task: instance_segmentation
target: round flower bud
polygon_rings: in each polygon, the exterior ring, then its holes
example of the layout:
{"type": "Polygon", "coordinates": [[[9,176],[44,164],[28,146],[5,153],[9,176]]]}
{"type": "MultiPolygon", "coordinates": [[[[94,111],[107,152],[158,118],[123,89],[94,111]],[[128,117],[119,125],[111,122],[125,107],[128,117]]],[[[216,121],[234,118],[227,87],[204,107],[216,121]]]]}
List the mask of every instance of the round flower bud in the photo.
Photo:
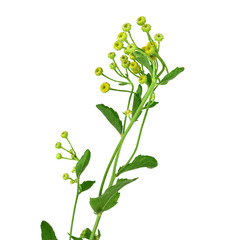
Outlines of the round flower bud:
{"type": "Polygon", "coordinates": [[[108,53],[108,58],[109,58],[113,60],[114,59],[116,55],[115,52],[112,52],[108,53]]]}
{"type": "Polygon", "coordinates": [[[146,18],[143,16],[139,17],[137,20],[137,24],[140,25],[144,25],[146,21],[146,18]]]}
{"type": "Polygon", "coordinates": [[[159,42],[161,42],[164,38],[164,36],[160,33],[158,33],[154,35],[154,39],[159,42]]]}
{"type": "Polygon", "coordinates": [[[135,73],[140,73],[141,69],[139,65],[138,64],[138,68],[136,70],[132,70],[133,72],[133,73],[137,74],[135,73]]]}
{"type": "Polygon", "coordinates": [[[132,43],[133,44],[129,44],[126,49],[127,49],[128,52],[131,53],[135,51],[136,49],[136,45],[132,43]]]}
{"type": "Polygon", "coordinates": [[[139,77],[139,83],[142,84],[147,83],[147,77],[144,75],[143,75],[139,77]]]}
{"type": "Polygon", "coordinates": [[[61,153],[57,153],[56,158],[57,159],[61,159],[62,158],[62,154],[61,153]]]}
{"type": "Polygon", "coordinates": [[[63,138],[67,138],[68,137],[68,133],[69,132],[65,131],[61,133],[61,137],[63,138]]]}
{"type": "Polygon", "coordinates": [[[110,84],[106,82],[105,82],[101,84],[100,88],[101,92],[105,93],[109,91],[110,87],[110,84]]]}
{"type": "Polygon", "coordinates": [[[73,167],[72,171],[70,172],[75,173],[76,169],[76,167],[73,167]]]}
{"type": "Polygon", "coordinates": [[[65,180],[69,179],[69,174],[68,173],[64,173],[63,176],[64,181],[65,180]]]}
{"type": "Polygon", "coordinates": [[[143,32],[149,32],[151,29],[151,25],[147,24],[144,24],[141,29],[142,29],[143,32]]]}
{"type": "Polygon", "coordinates": [[[123,113],[128,117],[130,117],[132,115],[132,111],[131,110],[127,110],[123,113]]]}
{"type": "Polygon", "coordinates": [[[62,146],[61,142],[57,142],[55,145],[55,148],[60,149],[62,146]]]}
{"type": "Polygon", "coordinates": [[[129,55],[129,52],[126,47],[124,50],[124,53],[127,55],[129,55]]]}
{"type": "Polygon", "coordinates": [[[131,30],[131,25],[132,24],[127,23],[123,24],[122,29],[124,32],[127,32],[131,30]]]}
{"type": "Polygon", "coordinates": [[[146,46],[145,46],[141,48],[145,53],[146,47],[146,46]]]}
{"type": "Polygon", "coordinates": [[[71,179],[70,184],[74,184],[74,182],[76,181],[72,180],[71,179]]]}
{"type": "Polygon", "coordinates": [[[124,61],[122,61],[122,67],[124,68],[128,68],[130,64],[130,61],[126,60],[124,61]]]}
{"type": "Polygon", "coordinates": [[[135,58],[131,52],[129,55],[130,59],[135,60],[135,58]]]}
{"type": "Polygon", "coordinates": [[[120,58],[121,62],[126,61],[124,60],[128,60],[128,57],[126,55],[122,55],[120,58]]]}
{"type": "Polygon", "coordinates": [[[123,43],[119,41],[116,41],[114,44],[114,49],[118,51],[122,49],[123,47],[123,43]]]}
{"type": "Polygon", "coordinates": [[[114,70],[115,68],[116,70],[116,66],[117,66],[115,62],[111,62],[113,63],[110,63],[109,67],[114,70]]]}
{"type": "Polygon", "coordinates": [[[99,76],[102,75],[103,71],[104,70],[100,67],[99,67],[95,69],[95,75],[99,76]]]}
{"type": "Polygon", "coordinates": [[[118,41],[123,42],[127,39],[127,34],[124,32],[120,32],[122,33],[119,33],[117,37],[118,41]]]}
{"type": "Polygon", "coordinates": [[[151,45],[154,45],[155,44],[156,48],[157,47],[157,43],[155,41],[154,43],[154,44],[153,43],[149,42],[148,42],[146,46],[147,47],[151,45]]]}
{"type": "Polygon", "coordinates": [[[131,70],[137,70],[139,65],[138,64],[137,62],[131,62],[130,65],[131,70]]]}
{"type": "Polygon", "coordinates": [[[148,55],[153,55],[155,52],[155,47],[152,45],[148,45],[147,47],[146,45],[145,53],[150,54],[148,55]]]}

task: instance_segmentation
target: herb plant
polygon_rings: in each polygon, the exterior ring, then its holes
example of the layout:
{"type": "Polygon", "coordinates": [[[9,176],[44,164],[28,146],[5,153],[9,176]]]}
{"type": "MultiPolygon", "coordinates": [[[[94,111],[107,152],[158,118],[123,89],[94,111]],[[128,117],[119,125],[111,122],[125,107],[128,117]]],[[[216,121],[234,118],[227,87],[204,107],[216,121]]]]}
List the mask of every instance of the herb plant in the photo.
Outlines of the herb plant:
{"type": "MultiPolygon", "coordinates": [[[[79,158],[69,139],[68,132],[64,131],[60,136],[67,141],[71,148],[70,150],[64,148],[61,142],[57,142],[55,147],[66,152],[70,157],[66,157],[59,153],[55,156],[58,159],[74,160],[76,164],[73,168],[71,177],[67,172],[63,174],[63,180],[70,180],[70,183],[76,185],[76,194],[70,229],[68,235],[69,240],[81,240],[83,239],[96,240],[100,239],[101,235],[98,227],[102,214],[116,205],[120,196],[120,190],[127,185],[137,180],[137,178],[129,179],[120,177],[126,172],[141,168],[155,168],[157,165],[157,161],[154,157],[146,155],[141,155],[135,156],[138,148],[145,121],[150,109],[155,107],[158,103],[155,99],[155,92],[158,87],[166,84],[185,69],[182,67],[178,67],[169,72],[166,64],[163,59],[159,54],[160,50],[160,43],[164,38],[161,33],[154,34],[154,40],[150,34],[151,29],[151,25],[146,23],[146,18],[142,16],[137,19],[137,23],[146,35],[147,39],[146,46],[139,47],[132,37],[131,30],[131,24],[127,23],[122,26],[123,32],[118,34],[117,40],[114,44],[114,49],[118,51],[123,50],[124,54],[120,56],[121,67],[116,61],[116,56],[115,52],[110,52],[107,57],[112,60],[109,66],[118,76],[118,80],[112,78],[105,74],[101,67],[96,68],[95,75],[104,77],[120,87],[114,88],[107,82],[102,83],[100,87],[101,92],[106,93],[110,91],[126,92],[129,95],[126,107],[123,111],[123,123],[117,111],[103,104],[99,104],[96,106],[99,110],[119,133],[120,139],[108,163],[99,188],[99,192],[97,197],[90,198],[89,202],[92,209],[96,215],[96,219],[93,227],[84,229],[78,237],[73,236],[73,226],[75,213],[78,200],[82,193],[90,189],[95,183],[95,181],[82,181],[82,173],[86,168],[90,161],[91,153],[89,149],[85,150],[84,154],[79,158]],[[121,149],[126,137],[134,125],[138,126],[137,121],[141,123],[134,151],[129,155],[129,159],[122,166],[118,167],[118,161],[121,151],[121,149]],[[105,182],[108,177],[110,183],[105,187],[105,182]],[[112,168],[111,174],[109,174],[110,168],[112,168]]],[[[55,233],[51,226],[46,221],[42,221],[41,226],[42,236],[42,240],[57,240],[55,233]]]]}

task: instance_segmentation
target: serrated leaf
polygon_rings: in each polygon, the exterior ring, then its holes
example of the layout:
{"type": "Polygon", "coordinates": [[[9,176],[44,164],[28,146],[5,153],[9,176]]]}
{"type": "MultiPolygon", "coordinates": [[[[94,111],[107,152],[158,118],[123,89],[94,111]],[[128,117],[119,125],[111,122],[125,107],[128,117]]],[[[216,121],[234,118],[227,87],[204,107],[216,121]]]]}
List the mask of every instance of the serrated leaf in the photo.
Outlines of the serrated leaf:
{"type": "Polygon", "coordinates": [[[144,66],[151,72],[152,72],[152,69],[150,64],[149,61],[146,56],[144,56],[141,52],[137,51],[136,50],[133,54],[136,59],[140,64],[144,66]]]}
{"type": "Polygon", "coordinates": [[[84,153],[83,155],[76,165],[76,167],[75,168],[77,177],[79,178],[82,173],[85,169],[89,163],[90,159],[90,156],[91,154],[89,149],[87,149],[84,153]]]}
{"type": "MultiPolygon", "coordinates": [[[[152,102],[148,108],[152,108],[158,104],[160,102],[152,102]]],[[[147,102],[143,108],[146,109],[148,104],[147,102]]]]}
{"type": "Polygon", "coordinates": [[[119,117],[118,113],[111,108],[106,106],[103,104],[99,104],[95,106],[103,113],[103,114],[107,119],[116,129],[121,135],[122,132],[122,123],[119,117]]]}
{"type": "Polygon", "coordinates": [[[100,196],[96,198],[90,198],[90,204],[92,208],[96,214],[104,212],[104,211],[108,210],[117,204],[117,201],[119,197],[119,195],[118,191],[126,185],[136,180],[137,178],[133,179],[118,179],[115,185],[114,185],[110,187],[100,196]]]}
{"type": "Polygon", "coordinates": [[[81,184],[80,185],[79,190],[79,194],[83,192],[88,190],[89,189],[94,185],[95,181],[85,181],[81,184]]]}
{"type": "Polygon", "coordinates": [[[164,85],[168,83],[168,81],[172,80],[173,79],[179,74],[184,71],[184,68],[182,67],[178,67],[176,68],[170,72],[160,81],[159,85],[164,85]]]}
{"type": "Polygon", "coordinates": [[[158,164],[157,160],[153,157],[149,156],[139,155],[130,163],[119,168],[117,175],[118,177],[121,173],[125,172],[140,168],[146,167],[147,168],[155,168],[158,164]]]}
{"type": "Polygon", "coordinates": [[[57,240],[55,233],[53,229],[49,223],[45,221],[42,221],[41,224],[41,234],[42,240],[57,240]]]}

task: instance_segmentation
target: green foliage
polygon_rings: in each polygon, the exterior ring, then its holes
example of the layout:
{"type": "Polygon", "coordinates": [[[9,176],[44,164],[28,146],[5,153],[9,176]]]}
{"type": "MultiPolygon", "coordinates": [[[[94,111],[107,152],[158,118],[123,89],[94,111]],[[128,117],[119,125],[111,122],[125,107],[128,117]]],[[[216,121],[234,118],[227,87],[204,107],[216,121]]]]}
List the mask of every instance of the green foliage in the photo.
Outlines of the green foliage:
{"type": "Polygon", "coordinates": [[[99,104],[95,106],[103,113],[103,114],[108,120],[116,129],[121,135],[122,132],[122,123],[119,117],[118,113],[111,108],[106,106],[103,104],[99,104]]]}
{"type": "MultiPolygon", "coordinates": [[[[136,92],[135,94],[134,92],[134,96],[132,110],[132,117],[134,116],[137,110],[140,105],[142,100],[141,101],[142,90],[142,86],[139,84],[138,88],[136,92]]],[[[140,112],[138,117],[140,116],[141,112],[140,112]]]]}
{"type": "Polygon", "coordinates": [[[153,157],[149,156],[139,155],[132,161],[132,163],[127,164],[119,168],[117,175],[117,176],[123,173],[124,172],[130,171],[136,169],[145,167],[148,168],[155,168],[158,164],[157,160],[153,157]]]}
{"type": "Polygon", "coordinates": [[[49,223],[45,221],[42,221],[41,224],[41,234],[42,240],[57,240],[55,233],[53,229],[49,223]]]}
{"type": "Polygon", "coordinates": [[[176,68],[170,72],[160,81],[159,85],[164,85],[168,83],[168,81],[172,80],[173,79],[179,74],[184,71],[184,68],[182,67],[178,67],[176,68]]]}
{"type": "Polygon", "coordinates": [[[151,72],[152,72],[152,68],[149,62],[149,61],[146,56],[139,51],[135,51],[133,54],[133,55],[140,64],[144,66],[151,72]]]}
{"type": "Polygon", "coordinates": [[[94,185],[95,181],[85,181],[81,184],[80,185],[79,190],[79,194],[83,192],[88,190],[89,189],[94,185]]]}
{"type": "Polygon", "coordinates": [[[76,174],[78,178],[79,178],[82,173],[85,169],[89,163],[90,159],[90,151],[88,148],[84,153],[83,155],[76,165],[76,174]]]}
{"type": "Polygon", "coordinates": [[[100,196],[96,198],[90,198],[90,204],[95,213],[98,214],[110,209],[111,208],[116,205],[119,197],[119,193],[118,191],[126,185],[136,180],[137,178],[133,179],[118,179],[115,185],[114,185],[110,187],[100,196]]]}
{"type": "MultiPolygon", "coordinates": [[[[158,104],[160,102],[154,102],[150,103],[150,104],[148,108],[152,108],[158,104]]],[[[146,109],[148,104],[147,102],[143,108],[144,109],[146,109]]]]}
{"type": "Polygon", "coordinates": [[[71,235],[71,238],[74,240],[84,240],[82,238],[78,238],[74,236],[71,235]]]}

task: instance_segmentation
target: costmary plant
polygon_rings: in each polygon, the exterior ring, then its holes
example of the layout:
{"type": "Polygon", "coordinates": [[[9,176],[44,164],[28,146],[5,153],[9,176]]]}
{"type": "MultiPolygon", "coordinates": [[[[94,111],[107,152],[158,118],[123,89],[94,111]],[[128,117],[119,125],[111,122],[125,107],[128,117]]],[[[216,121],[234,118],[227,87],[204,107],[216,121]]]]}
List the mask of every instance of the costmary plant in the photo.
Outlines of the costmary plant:
{"type": "MultiPolygon", "coordinates": [[[[82,230],[80,235],[75,237],[72,231],[77,203],[83,192],[89,190],[95,183],[95,181],[82,181],[83,173],[90,161],[91,153],[89,149],[85,151],[82,157],[78,156],[68,137],[68,132],[64,131],[60,136],[68,142],[70,150],[66,149],[61,142],[57,142],[55,147],[68,153],[70,157],[64,157],[60,152],[56,156],[57,159],[63,159],[72,160],[76,163],[72,170],[72,176],[67,173],[63,174],[63,180],[70,180],[70,183],[76,185],[76,194],[70,229],[68,235],[69,240],[81,240],[83,239],[96,240],[100,239],[101,235],[98,226],[103,213],[108,210],[114,207],[118,202],[120,195],[119,191],[127,185],[137,180],[137,178],[131,179],[121,178],[126,172],[141,168],[155,168],[157,165],[157,161],[154,157],[146,155],[141,155],[135,156],[137,151],[146,118],[150,109],[155,107],[158,103],[155,99],[155,92],[158,87],[166,84],[185,69],[182,67],[178,67],[169,72],[166,64],[161,56],[159,55],[161,42],[164,38],[161,33],[154,34],[154,40],[150,34],[151,29],[151,25],[146,23],[146,18],[142,16],[137,19],[137,23],[145,34],[146,39],[146,46],[139,47],[132,37],[131,30],[131,24],[127,23],[122,26],[123,32],[118,34],[117,40],[114,44],[114,49],[118,51],[123,50],[124,54],[120,56],[120,61],[121,65],[117,64],[115,52],[110,52],[107,57],[112,60],[109,66],[118,76],[119,80],[114,79],[106,75],[101,67],[96,68],[95,75],[104,77],[108,80],[119,86],[119,88],[114,88],[107,82],[102,83],[100,87],[101,92],[106,93],[110,91],[124,92],[128,94],[128,99],[126,105],[126,109],[122,110],[124,120],[122,122],[117,112],[111,108],[100,103],[96,106],[106,118],[113,127],[118,131],[120,138],[118,143],[107,166],[99,188],[99,192],[97,197],[90,198],[89,203],[96,217],[96,219],[93,227],[82,230]],[[118,167],[118,162],[122,146],[133,125],[140,126],[139,132],[135,148],[129,156],[129,160],[120,167],[118,167]],[[108,177],[109,184],[105,187],[105,182],[108,177]],[[112,167],[111,175],[108,173],[112,167]],[[128,85],[131,88],[127,89],[128,85]]],[[[57,240],[55,233],[51,226],[46,221],[42,221],[41,226],[42,236],[42,240],[57,240]]]]}

